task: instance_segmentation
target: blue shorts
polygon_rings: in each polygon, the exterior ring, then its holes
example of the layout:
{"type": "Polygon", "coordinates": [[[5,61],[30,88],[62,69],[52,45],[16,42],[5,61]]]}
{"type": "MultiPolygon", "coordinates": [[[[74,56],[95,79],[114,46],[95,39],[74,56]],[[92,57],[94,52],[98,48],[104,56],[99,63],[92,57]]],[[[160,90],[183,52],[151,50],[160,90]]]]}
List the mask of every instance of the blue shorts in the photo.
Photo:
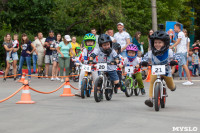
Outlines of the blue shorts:
{"type": "Polygon", "coordinates": [[[179,56],[178,64],[181,66],[188,64],[187,63],[187,52],[185,53],[177,53],[175,54],[179,56]]]}
{"type": "Polygon", "coordinates": [[[109,77],[111,81],[115,81],[120,79],[119,78],[116,70],[114,71],[107,71],[109,77]]]}
{"type": "MultiPolygon", "coordinates": [[[[13,53],[12,54],[12,59],[14,60],[18,60],[18,56],[17,52],[13,53]]],[[[6,60],[9,61],[10,60],[10,56],[8,51],[7,53],[6,60]]]]}

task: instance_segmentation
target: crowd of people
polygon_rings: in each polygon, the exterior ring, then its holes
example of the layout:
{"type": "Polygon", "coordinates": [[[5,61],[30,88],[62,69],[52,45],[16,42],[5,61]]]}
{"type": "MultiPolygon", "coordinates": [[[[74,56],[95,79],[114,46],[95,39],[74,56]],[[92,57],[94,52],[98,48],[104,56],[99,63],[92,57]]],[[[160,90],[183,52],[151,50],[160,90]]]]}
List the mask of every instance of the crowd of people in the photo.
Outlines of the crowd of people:
{"type": "MultiPolygon", "coordinates": [[[[166,74],[163,76],[169,89],[173,91],[176,89],[172,76],[178,70],[180,79],[182,79],[182,69],[184,69],[183,76],[188,80],[182,84],[185,85],[192,85],[191,75],[196,76],[200,75],[199,59],[200,53],[200,43],[198,39],[190,49],[190,40],[185,29],[181,32],[181,25],[177,23],[174,26],[174,31],[178,34],[172,45],[170,45],[170,37],[165,31],[156,31],[150,30],[148,37],[148,52],[144,53],[143,44],[145,43],[140,41],[141,32],[136,32],[132,39],[131,35],[126,30],[123,23],[119,22],[117,25],[118,32],[114,33],[114,29],[108,29],[105,34],[97,35],[96,29],[91,29],[91,33],[85,35],[81,44],[79,45],[76,41],[75,35],[71,38],[68,34],[63,37],[59,34],[55,35],[53,31],[49,31],[49,36],[44,39],[42,32],[39,32],[32,43],[24,32],[21,37],[21,44],[19,44],[19,39],[17,34],[14,35],[12,40],[11,34],[7,34],[4,38],[3,46],[6,51],[6,68],[4,76],[4,80],[5,82],[11,65],[13,66],[14,80],[17,80],[17,73],[21,79],[24,61],[26,61],[28,72],[28,79],[31,80],[31,74],[38,73],[38,77],[43,76],[48,79],[50,77],[49,70],[50,65],[52,64],[52,70],[51,81],[60,80],[64,82],[63,75],[67,76],[71,73],[74,74],[72,70],[76,66],[76,62],[87,64],[93,62],[106,62],[110,63],[114,61],[117,64],[110,64],[107,71],[111,81],[113,81],[115,88],[121,87],[122,92],[127,86],[122,86],[121,81],[122,77],[122,73],[127,73],[123,70],[125,66],[133,66],[135,68],[135,76],[142,93],[144,96],[145,91],[140,68],[141,64],[150,63],[155,65],[168,63],[174,60],[178,60],[178,65],[173,65],[166,67],[166,74]],[[33,72],[31,72],[31,57],[33,62],[33,72]],[[18,50],[21,50],[20,59],[18,56],[18,50]],[[19,66],[17,70],[17,63],[19,59],[19,66]],[[60,74],[61,80],[59,77],[60,74]]],[[[145,105],[152,107],[152,92],[153,84],[156,78],[153,74],[151,77],[149,99],[145,101],[145,105]]],[[[84,75],[82,70],[79,77],[79,90],[81,86],[81,81],[84,75]]],[[[98,73],[94,70],[92,73],[94,81],[98,77],[98,73]]]]}

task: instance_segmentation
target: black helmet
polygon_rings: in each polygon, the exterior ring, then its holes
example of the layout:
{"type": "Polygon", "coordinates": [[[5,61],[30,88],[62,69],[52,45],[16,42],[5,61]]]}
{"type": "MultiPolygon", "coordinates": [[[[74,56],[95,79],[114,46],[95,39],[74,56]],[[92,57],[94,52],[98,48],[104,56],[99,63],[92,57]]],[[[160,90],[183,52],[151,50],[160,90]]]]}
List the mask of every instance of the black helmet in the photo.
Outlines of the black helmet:
{"type": "Polygon", "coordinates": [[[162,55],[169,49],[170,41],[169,35],[165,32],[163,31],[157,31],[155,32],[150,36],[151,46],[152,51],[153,55],[157,56],[161,56],[162,55]],[[154,40],[157,39],[164,41],[162,42],[164,42],[164,46],[159,50],[157,50],[154,46],[154,40]]]}
{"type": "Polygon", "coordinates": [[[105,34],[101,34],[98,39],[99,47],[102,52],[106,54],[107,54],[108,57],[112,51],[112,41],[109,35],[105,34]],[[105,50],[102,48],[102,44],[107,42],[110,42],[110,49],[105,50]]]}
{"type": "Polygon", "coordinates": [[[118,50],[118,53],[116,54],[120,54],[121,52],[121,45],[118,43],[116,42],[112,44],[112,48],[115,50],[118,50]]]}

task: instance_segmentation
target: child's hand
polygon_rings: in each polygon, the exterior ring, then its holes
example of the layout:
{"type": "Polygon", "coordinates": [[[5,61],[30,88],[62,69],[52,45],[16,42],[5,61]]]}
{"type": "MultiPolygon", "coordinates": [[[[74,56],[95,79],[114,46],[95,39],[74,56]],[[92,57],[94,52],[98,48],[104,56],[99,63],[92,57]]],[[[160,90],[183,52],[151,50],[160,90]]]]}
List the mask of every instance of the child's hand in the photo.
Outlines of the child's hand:
{"type": "Polygon", "coordinates": [[[63,53],[61,53],[61,57],[64,57],[63,53]]]}
{"type": "Polygon", "coordinates": [[[139,65],[134,66],[137,68],[139,68],[139,65]]]}
{"type": "Polygon", "coordinates": [[[123,65],[119,64],[119,68],[123,68],[123,65]]]}
{"type": "Polygon", "coordinates": [[[142,46],[144,43],[145,42],[141,42],[142,46]]]}

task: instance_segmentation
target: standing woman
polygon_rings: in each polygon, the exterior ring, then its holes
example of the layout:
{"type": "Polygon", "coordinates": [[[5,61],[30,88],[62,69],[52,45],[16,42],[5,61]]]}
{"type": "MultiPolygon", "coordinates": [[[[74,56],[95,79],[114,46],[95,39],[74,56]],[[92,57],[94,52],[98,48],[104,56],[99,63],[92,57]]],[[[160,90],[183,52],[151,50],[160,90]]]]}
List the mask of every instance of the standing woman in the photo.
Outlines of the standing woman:
{"type": "Polygon", "coordinates": [[[56,40],[54,41],[53,42],[50,46],[50,50],[52,50],[52,62],[53,60],[52,74],[51,81],[57,80],[61,80],[56,76],[58,76],[59,66],[58,59],[58,55],[57,48],[62,39],[61,40],[61,35],[59,32],[56,37],[56,40]]]}
{"type": "MultiPolygon", "coordinates": [[[[64,67],[65,69],[65,76],[68,76],[69,74],[70,57],[70,51],[74,57],[75,56],[75,52],[74,54],[70,41],[71,41],[71,39],[69,35],[65,35],[64,38],[63,42],[60,42],[57,48],[58,54],[59,52],[58,57],[59,57],[58,60],[60,68],[60,76],[62,76],[63,76],[64,71],[64,67]]],[[[63,77],[61,78],[61,82],[65,82],[64,81],[63,77]]]]}
{"type": "Polygon", "coordinates": [[[11,37],[11,35],[10,34],[6,34],[6,37],[5,35],[3,45],[6,51],[6,64],[7,64],[5,73],[4,77],[4,81],[6,81],[6,78],[10,68],[10,62],[9,64],[10,57],[9,52],[13,51],[12,52],[12,55],[11,55],[13,59],[13,65],[14,77],[14,81],[16,80],[17,68],[17,64],[18,56],[17,51],[19,50],[19,46],[15,47],[13,47],[13,43],[11,37]]]}
{"type": "Polygon", "coordinates": [[[151,43],[150,36],[155,32],[151,29],[149,32],[148,37],[148,51],[152,50],[151,49],[151,43]]]}
{"type": "Polygon", "coordinates": [[[134,36],[133,40],[133,44],[137,45],[138,49],[138,50],[142,52],[143,55],[144,53],[143,46],[144,42],[140,42],[141,32],[139,31],[137,31],[134,36]]]}
{"type": "MultiPolygon", "coordinates": [[[[25,33],[22,34],[21,44],[21,48],[22,50],[19,63],[19,69],[18,73],[20,74],[22,74],[22,69],[25,59],[26,61],[26,62],[28,70],[28,75],[31,75],[31,55],[35,50],[36,49],[34,45],[35,44],[30,43],[32,42],[30,41],[25,33]]],[[[29,82],[31,78],[31,77],[32,76],[28,76],[29,82]]],[[[21,75],[19,76],[21,79],[21,75]]]]}

